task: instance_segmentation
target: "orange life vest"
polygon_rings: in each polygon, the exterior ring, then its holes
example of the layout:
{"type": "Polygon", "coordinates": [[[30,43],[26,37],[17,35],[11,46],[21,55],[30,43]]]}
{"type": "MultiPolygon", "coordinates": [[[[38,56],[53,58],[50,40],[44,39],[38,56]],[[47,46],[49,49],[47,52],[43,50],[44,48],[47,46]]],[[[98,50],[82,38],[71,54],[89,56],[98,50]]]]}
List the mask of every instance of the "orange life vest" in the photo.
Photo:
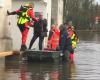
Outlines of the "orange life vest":
{"type": "Polygon", "coordinates": [[[53,33],[49,41],[48,42],[49,48],[54,49],[52,50],[56,50],[56,49],[59,44],[59,39],[60,33],[59,29],[56,28],[53,32],[53,33]]]}

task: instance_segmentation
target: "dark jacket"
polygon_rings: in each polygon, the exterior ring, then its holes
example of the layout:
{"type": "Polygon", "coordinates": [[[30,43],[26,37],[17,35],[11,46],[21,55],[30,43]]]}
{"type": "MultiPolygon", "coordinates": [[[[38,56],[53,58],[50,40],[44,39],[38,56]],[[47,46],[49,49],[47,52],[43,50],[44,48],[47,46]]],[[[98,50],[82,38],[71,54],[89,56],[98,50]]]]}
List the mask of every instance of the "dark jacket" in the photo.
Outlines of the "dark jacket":
{"type": "MultiPolygon", "coordinates": [[[[36,21],[34,24],[34,34],[39,34],[39,35],[43,33],[45,33],[48,31],[47,28],[47,20],[45,19],[39,19],[37,23],[36,21]]],[[[46,35],[47,34],[45,34],[45,35],[46,35]]]]}
{"type": "Polygon", "coordinates": [[[61,51],[66,51],[67,50],[71,52],[73,51],[72,46],[71,39],[72,38],[68,37],[68,33],[67,33],[66,29],[64,29],[60,31],[60,35],[59,46],[61,51]]]}

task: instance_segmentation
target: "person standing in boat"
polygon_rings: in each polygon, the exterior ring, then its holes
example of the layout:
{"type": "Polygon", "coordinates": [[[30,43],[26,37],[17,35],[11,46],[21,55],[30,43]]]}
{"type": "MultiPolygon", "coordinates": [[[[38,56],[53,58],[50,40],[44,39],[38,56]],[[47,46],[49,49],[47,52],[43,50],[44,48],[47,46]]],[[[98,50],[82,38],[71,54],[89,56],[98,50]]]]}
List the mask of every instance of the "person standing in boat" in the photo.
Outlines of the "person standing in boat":
{"type": "Polygon", "coordinates": [[[47,48],[50,50],[56,50],[59,45],[59,40],[60,32],[56,25],[52,25],[50,30],[49,33],[48,39],[47,48]]]}
{"type": "Polygon", "coordinates": [[[35,22],[33,27],[34,29],[34,33],[29,46],[29,49],[31,49],[33,44],[34,44],[35,40],[39,37],[39,50],[42,50],[43,49],[43,45],[44,37],[48,36],[47,35],[47,30],[48,32],[47,27],[47,20],[45,19],[43,19],[43,15],[40,11],[39,16],[39,18],[37,22],[35,22]]]}
{"type": "Polygon", "coordinates": [[[27,37],[29,30],[30,26],[31,26],[35,23],[33,22],[37,22],[39,20],[35,17],[34,12],[34,8],[33,10],[34,6],[34,5],[30,3],[28,4],[22,5],[18,10],[11,12],[7,11],[7,14],[10,15],[18,15],[18,17],[17,24],[22,36],[21,49],[19,50],[23,51],[27,49],[26,43],[27,37]]]}

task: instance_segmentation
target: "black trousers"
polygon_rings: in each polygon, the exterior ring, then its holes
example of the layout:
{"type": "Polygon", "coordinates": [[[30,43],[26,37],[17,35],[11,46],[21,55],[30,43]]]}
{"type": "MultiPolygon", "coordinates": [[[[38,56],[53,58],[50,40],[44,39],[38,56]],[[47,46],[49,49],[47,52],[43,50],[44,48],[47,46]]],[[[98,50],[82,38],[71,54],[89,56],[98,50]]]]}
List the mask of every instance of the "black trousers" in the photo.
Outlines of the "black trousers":
{"type": "Polygon", "coordinates": [[[32,46],[37,38],[39,37],[39,45],[38,43],[39,47],[39,50],[42,50],[43,48],[42,44],[43,46],[44,36],[41,34],[37,34],[35,33],[32,38],[29,46],[29,48],[30,50],[32,46]]]}

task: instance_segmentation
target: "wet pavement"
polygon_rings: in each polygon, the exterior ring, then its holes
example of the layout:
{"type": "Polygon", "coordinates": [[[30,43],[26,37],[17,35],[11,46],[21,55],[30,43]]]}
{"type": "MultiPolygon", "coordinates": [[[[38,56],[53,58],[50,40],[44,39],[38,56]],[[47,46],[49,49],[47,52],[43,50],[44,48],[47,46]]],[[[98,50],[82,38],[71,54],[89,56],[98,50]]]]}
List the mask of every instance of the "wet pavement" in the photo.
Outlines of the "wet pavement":
{"type": "Polygon", "coordinates": [[[4,58],[0,58],[0,80],[100,80],[100,41],[99,43],[100,37],[100,33],[98,32],[78,32],[78,35],[80,39],[80,42],[79,42],[75,51],[75,58],[73,63],[68,62],[54,63],[35,63],[37,62],[31,63],[27,63],[27,61],[23,61],[21,57],[19,56],[12,56],[4,58]]]}

